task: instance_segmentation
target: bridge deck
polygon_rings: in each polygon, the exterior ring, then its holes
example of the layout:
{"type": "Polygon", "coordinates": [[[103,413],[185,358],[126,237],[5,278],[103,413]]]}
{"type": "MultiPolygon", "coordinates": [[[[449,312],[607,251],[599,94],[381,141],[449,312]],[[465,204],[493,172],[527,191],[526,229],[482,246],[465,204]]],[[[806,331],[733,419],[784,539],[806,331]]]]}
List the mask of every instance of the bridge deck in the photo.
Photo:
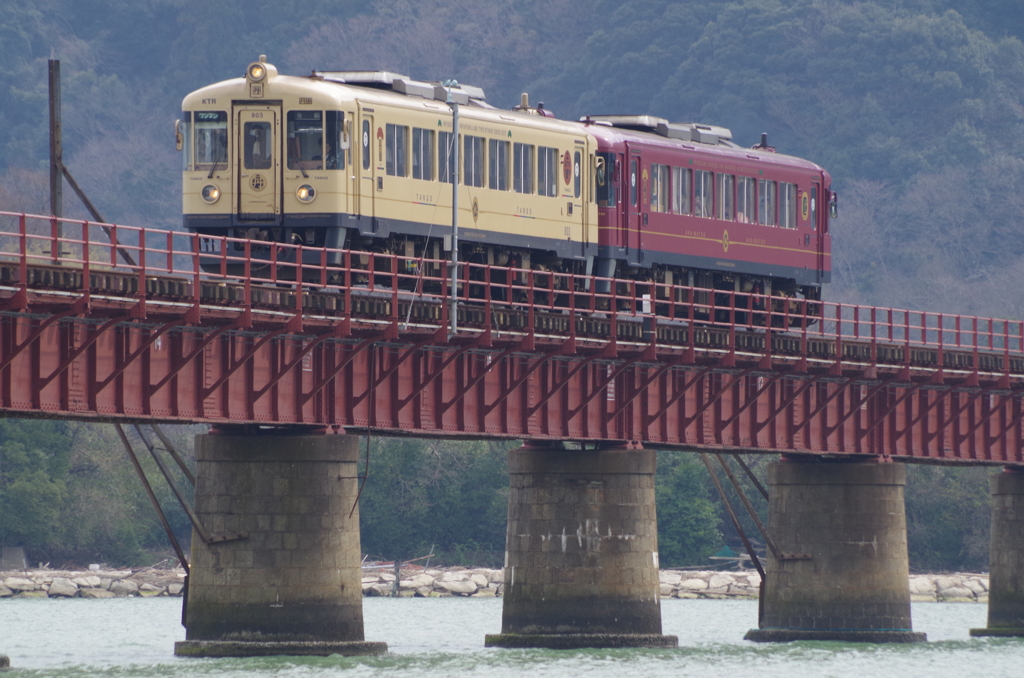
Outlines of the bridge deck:
{"type": "Polygon", "coordinates": [[[447,262],[319,249],[0,212],[0,409],[11,415],[335,427],[399,434],[524,438],[599,443],[628,441],[655,446],[737,448],[775,452],[877,455],[954,462],[1021,463],[1021,390],[1024,384],[1024,322],[859,306],[507,268],[469,262],[460,265],[458,332],[449,337],[447,262]]]}

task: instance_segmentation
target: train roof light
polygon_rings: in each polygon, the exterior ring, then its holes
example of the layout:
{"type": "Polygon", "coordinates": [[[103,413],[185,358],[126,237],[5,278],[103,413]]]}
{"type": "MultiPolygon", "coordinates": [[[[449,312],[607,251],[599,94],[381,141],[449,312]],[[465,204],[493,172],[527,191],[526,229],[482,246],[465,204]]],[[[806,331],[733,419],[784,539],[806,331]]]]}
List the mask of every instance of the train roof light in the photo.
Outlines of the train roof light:
{"type": "Polygon", "coordinates": [[[269,78],[277,75],[277,69],[273,65],[266,62],[266,55],[260,55],[258,60],[250,64],[246,70],[246,79],[251,84],[264,82],[269,78]]]}

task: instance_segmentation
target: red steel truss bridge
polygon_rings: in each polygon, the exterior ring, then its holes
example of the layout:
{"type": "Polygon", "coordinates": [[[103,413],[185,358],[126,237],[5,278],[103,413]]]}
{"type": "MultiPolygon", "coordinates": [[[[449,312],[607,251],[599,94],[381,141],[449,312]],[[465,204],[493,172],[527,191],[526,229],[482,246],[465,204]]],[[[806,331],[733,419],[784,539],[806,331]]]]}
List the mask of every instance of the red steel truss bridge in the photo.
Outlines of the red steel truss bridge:
{"type": "Polygon", "coordinates": [[[285,426],[439,437],[482,437],[791,453],[867,455],[906,460],[1021,465],[1024,384],[1024,322],[849,305],[644,282],[626,282],[465,262],[459,268],[457,332],[450,334],[448,262],[353,251],[343,251],[0,212],[0,411],[7,415],[137,422],[204,422],[218,425],[285,426]]]}

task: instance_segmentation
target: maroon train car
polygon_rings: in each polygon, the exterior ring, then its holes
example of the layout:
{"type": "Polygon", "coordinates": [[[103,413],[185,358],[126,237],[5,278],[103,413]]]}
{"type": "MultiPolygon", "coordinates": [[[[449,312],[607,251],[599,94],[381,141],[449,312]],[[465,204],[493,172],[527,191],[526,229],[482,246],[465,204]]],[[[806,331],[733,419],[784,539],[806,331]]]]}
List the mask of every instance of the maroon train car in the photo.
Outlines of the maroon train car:
{"type": "Polygon", "coordinates": [[[821,299],[821,285],[831,280],[829,217],[836,204],[828,173],[812,162],[774,152],[762,136],[762,143],[749,150],[732,143],[728,129],[695,124],[672,123],[652,116],[588,116],[582,120],[597,141],[598,258],[594,272],[603,277],[653,277],[656,281],[709,288],[821,299]]]}

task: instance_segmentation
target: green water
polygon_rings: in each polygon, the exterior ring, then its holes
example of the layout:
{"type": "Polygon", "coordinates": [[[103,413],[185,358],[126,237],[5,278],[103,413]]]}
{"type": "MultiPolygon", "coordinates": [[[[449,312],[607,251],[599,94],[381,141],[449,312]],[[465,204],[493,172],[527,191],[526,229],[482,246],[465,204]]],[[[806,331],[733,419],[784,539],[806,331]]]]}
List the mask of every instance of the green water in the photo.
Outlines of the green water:
{"type": "Polygon", "coordinates": [[[10,656],[13,669],[5,678],[29,676],[64,677],[112,676],[130,678],[212,676],[217,678],[363,676],[438,678],[453,676],[528,677],[663,678],[734,676],[765,678],[841,677],[1020,678],[1024,675],[1024,639],[971,639],[967,629],[985,625],[985,605],[932,603],[914,604],[914,630],[927,632],[930,643],[913,645],[866,645],[839,643],[754,644],[741,640],[745,631],[756,623],[756,601],[667,600],[663,602],[664,633],[679,635],[680,647],[672,650],[590,650],[568,651],[484,649],[483,635],[500,631],[501,599],[365,599],[366,640],[387,641],[390,654],[371,658],[316,658],[182,659],[172,656],[173,641],[185,638],[180,622],[180,598],[92,600],[0,599],[0,653],[10,656]]]}

